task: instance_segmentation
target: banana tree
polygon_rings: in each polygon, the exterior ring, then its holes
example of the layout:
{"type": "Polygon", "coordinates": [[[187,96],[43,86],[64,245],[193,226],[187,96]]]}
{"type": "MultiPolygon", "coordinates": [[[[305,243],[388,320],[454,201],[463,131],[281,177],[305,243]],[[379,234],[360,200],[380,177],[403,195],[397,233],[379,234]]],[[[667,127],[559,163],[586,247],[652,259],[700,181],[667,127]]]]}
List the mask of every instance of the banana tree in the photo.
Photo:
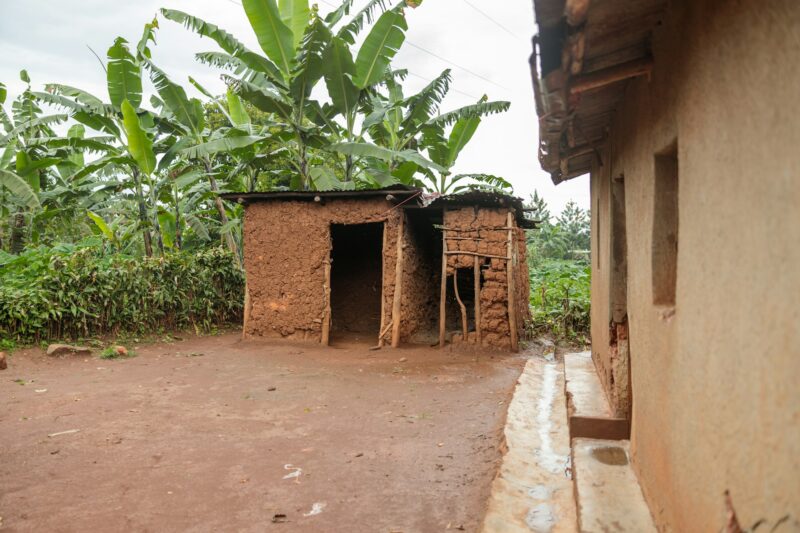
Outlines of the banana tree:
{"type": "Polygon", "coordinates": [[[301,46],[300,40],[311,15],[306,2],[285,2],[281,13],[274,2],[245,1],[245,9],[262,47],[268,55],[263,56],[248,49],[232,35],[214,25],[180,11],[161,9],[164,18],[183,24],[200,35],[214,40],[225,52],[198,54],[198,60],[230,69],[241,74],[241,79],[226,75],[225,80],[231,87],[233,96],[241,95],[260,109],[274,115],[292,138],[294,156],[292,161],[298,176],[300,186],[305,187],[309,185],[308,160],[308,139],[310,132],[306,126],[302,105],[318,78],[309,66],[314,62],[317,43],[325,37],[317,31],[307,41],[304,58],[305,69],[303,75],[292,76],[296,54],[294,49],[301,46]]]}
{"type": "Polygon", "coordinates": [[[24,69],[19,76],[27,85],[26,89],[12,102],[10,115],[4,108],[7,93],[4,86],[0,83],[0,119],[4,133],[0,135],[0,170],[4,171],[0,186],[0,209],[3,221],[12,218],[11,227],[10,248],[15,254],[21,250],[27,240],[38,241],[45,227],[41,222],[62,218],[74,209],[74,197],[64,193],[74,192],[75,188],[68,186],[63,177],[83,158],[83,149],[97,141],[83,138],[83,129],[71,127],[66,138],[57,137],[52,127],[64,122],[68,116],[64,114],[46,115],[38,105],[30,87],[30,77],[24,69]]]}
{"type": "Polygon", "coordinates": [[[133,154],[141,150],[142,146],[158,135],[159,118],[149,111],[141,109],[142,97],[142,57],[149,57],[149,43],[154,40],[154,34],[157,24],[156,20],[146,25],[142,36],[133,51],[125,39],[118,37],[107,51],[106,75],[109,103],[104,103],[102,99],[78,88],[55,83],[47,84],[45,92],[33,92],[37,100],[66,110],[75,121],[104,135],[108,142],[94,146],[103,156],[87,163],[71,176],[70,180],[79,180],[94,173],[102,172],[114,177],[117,184],[130,185],[133,191],[137,210],[138,228],[141,232],[146,256],[153,256],[153,235],[159,248],[163,250],[163,242],[157,219],[157,207],[152,193],[153,185],[147,165],[142,165],[133,154]],[[127,118],[122,108],[126,101],[128,109],[127,118]],[[132,131],[134,135],[133,146],[131,136],[132,131]],[[140,128],[135,128],[135,121],[140,128]]]}
{"type": "Polygon", "coordinates": [[[364,124],[375,143],[393,151],[413,150],[427,153],[434,165],[420,165],[415,168],[414,162],[400,159],[391,162],[388,170],[391,175],[403,182],[420,171],[424,178],[419,184],[441,194],[458,192],[467,187],[464,183],[469,181],[478,187],[509,190],[511,185],[501,178],[486,174],[465,174],[453,176],[451,171],[463,149],[472,138],[483,117],[503,112],[511,106],[507,101],[489,101],[485,96],[474,104],[441,114],[439,110],[450,89],[451,72],[448,68],[415,95],[404,97],[401,85],[392,78],[386,80],[387,94],[377,93],[372,96],[366,106],[369,112],[364,124]]]}
{"type": "MultiPolygon", "coordinates": [[[[340,141],[354,141],[359,103],[366,91],[382,79],[391,60],[403,41],[406,25],[402,12],[403,2],[379,16],[354,61],[350,48],[359,32],[385,7],[385,0],[371,0],[345,23],[354,2],[347,0],[336,10],[323,19],[315,8],[309,9],[307,0],[244,0],[243,7],[264,55],[251,51],[230,34],[214,25],[180,11],[162,10],[164,16],[214,40],[224,51],[197,54],[198,61],[232,71],[224,79],[233,92],[275,118],[293,155],[291,162],[296,175],[291,188],[307,189],[327,185],[333,173],[328,156],[320,156],[318,152],[340,141]],[[332,103],[324,105],[311,97],[312,89],[324,78],[332,103]]],[[[352,181],[354,169],[352,155],[343,153],[344,162],[341,174],[344,182],[352,181]]],[[[332,178],[337,184],[343,180],[332,178]]]]}
{"type": "MultiPolygon", "coordinates": [[[[160,99],[153,100],[169,117],[161,116],[165,121],[171,119],[174,137],[172,146],[168,149],[158,167],[166,170],[176,158],[201,167],[205,172],[222,228],[223,237],[229,249],[236,259],[237,264],[241,266],[239,248],[231,232],[232,227],[222,200],[219,196],[220,188],[216,178],[217,172],[214,167],[213,158],[218,152],[231,152],[267,140],[268,136],[250,134],[249,120],[238,97],[232,93],[228,95],[230,111],[221,109],[238,127],[228,127],[212,130],[206,126],[205,109],[199,99],[188,97],[183,87],[173,81],[147,57],[139,58],[146,66],[160,99]]],[[[202,93],[209,94],[202,86],[191,80],[202,93]]],[[[179,219],[174,222],[179,225],[179,219]]]]}

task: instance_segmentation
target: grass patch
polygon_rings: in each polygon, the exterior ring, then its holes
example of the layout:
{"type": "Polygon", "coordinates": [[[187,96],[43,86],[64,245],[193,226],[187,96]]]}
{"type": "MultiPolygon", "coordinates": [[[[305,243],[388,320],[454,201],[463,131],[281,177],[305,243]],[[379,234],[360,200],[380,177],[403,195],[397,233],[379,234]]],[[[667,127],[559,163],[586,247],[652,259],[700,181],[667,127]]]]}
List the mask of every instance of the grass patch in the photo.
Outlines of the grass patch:
{"type": "Polygon", "coordinates": [[[114,345],[106,348],[99,354],[99,358],[107,360],[114,359],[135,357],[135,352],[124,347],[119,345],[114,345]]]}

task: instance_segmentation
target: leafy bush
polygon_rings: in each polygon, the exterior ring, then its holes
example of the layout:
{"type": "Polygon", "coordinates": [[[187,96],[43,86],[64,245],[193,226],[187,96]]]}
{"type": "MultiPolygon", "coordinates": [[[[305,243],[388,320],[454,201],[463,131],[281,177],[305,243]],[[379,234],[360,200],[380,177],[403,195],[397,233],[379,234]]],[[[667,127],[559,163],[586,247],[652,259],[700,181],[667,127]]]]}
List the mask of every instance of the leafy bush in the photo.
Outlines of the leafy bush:
{"type": "Polygon", "coordinates": [[[63,246],[31,249],[18,256],[0,254],[0,337],[27,342],[50,338],[72,338],[123,332],[135,333],[171,329],[180,329],[190,326],[201,332],[240,318],[243,305],[244,275],[229,252],[216,248],[194,253],[175,253],[157,258],[132,257],[120,254],[107,254],[96,246],[63,246]]]}
{"type": "Polygon", "coordinates": [[[591,267],[584,262],[552,259],[544,259],[536,266],[530,269],[531,294],[530,299],[532,318],[530,326],[534,334],[550,333],[559,338],[583,342],[588,339],[590,326],[590,289],[591,267]]]}

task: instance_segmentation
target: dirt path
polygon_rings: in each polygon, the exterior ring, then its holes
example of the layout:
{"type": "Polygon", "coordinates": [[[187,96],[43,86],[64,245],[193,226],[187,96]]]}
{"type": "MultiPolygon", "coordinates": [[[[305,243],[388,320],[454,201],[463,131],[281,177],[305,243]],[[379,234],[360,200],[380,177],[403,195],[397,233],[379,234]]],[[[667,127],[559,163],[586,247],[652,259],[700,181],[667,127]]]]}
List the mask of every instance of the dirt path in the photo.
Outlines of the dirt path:
{"type": "Polygon", "coordinates": [[[365,345],[343,344],[335,349],[239,340],[236,333],[140,347],[136,358],[113,361],[79,357],[52,360],[36,351],[16,352],[0,379],[0,529],[14,531],[206,531],[433,532],[460,527],[473,532],[479,525],[500,455],[502,429],[506,408],[525,359],[511,356],[465,355],[419,347],[370,352],[365,345]]]}

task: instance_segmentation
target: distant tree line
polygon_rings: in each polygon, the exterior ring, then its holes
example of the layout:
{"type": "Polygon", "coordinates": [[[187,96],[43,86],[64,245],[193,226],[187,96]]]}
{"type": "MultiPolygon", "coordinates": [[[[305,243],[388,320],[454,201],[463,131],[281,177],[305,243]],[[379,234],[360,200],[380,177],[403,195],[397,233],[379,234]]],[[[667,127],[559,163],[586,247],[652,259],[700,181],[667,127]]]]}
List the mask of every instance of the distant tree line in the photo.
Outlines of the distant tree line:
{"type": "Polygon", "coordinates": [[[562,212],[558,216],[553,217],[546,202],[535,190],[527,206],[529,210],[526,216],[539,223],[537,229],[528,232],[528,244],[530,258],[534,265],[539,265],[543,259],[573,260],[588,264],[590,260],[590,211],[582,209],[573,201],[569,201],[562,212]]]}

